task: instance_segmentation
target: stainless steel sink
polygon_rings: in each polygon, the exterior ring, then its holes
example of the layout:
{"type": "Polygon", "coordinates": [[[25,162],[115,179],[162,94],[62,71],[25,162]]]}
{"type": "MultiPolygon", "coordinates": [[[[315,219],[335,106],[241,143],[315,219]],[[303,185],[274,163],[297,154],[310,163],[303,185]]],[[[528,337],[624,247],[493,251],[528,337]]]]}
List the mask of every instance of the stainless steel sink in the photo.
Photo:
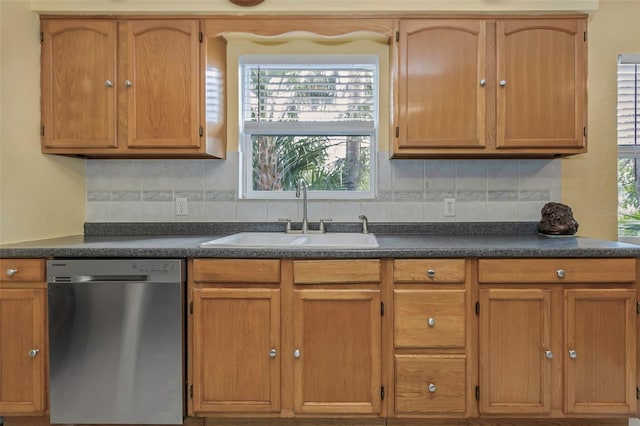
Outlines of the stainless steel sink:
{"type": "Polygon", "coordinates": [[[255,248],[264,247],[297,248],[375,248],[379,246],[375,234],[349,233],[298,234],[292,234],[272,232],[244,232],[227,236],[204,242],[200,244],[200,248],[221,247],[244,247],[255,248]]]}

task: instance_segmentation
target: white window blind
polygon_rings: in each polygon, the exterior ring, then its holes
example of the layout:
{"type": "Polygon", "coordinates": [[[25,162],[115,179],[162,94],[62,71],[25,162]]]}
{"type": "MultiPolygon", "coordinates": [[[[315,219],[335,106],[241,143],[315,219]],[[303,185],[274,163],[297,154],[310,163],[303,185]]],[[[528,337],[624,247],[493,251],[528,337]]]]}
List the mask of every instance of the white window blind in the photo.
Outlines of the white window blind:
{"type": "Polygon", "coordinates": [[[625,151],[624,146],[635,146],[640,144],[640,55],[620,55],[618,67],[617,82],[618,97],[617,112],[617,142],[623,152],[625,151]]]}
{"type": "Polygon", "coordinates": [[[302,63],[246,63],[243,69],[245,83],[243,100],[244,122],[350,122],[362,121],[374,123],[376,111],[375,86],[375,63],[367,63],[313,63],[309,60],[302,63]]]}

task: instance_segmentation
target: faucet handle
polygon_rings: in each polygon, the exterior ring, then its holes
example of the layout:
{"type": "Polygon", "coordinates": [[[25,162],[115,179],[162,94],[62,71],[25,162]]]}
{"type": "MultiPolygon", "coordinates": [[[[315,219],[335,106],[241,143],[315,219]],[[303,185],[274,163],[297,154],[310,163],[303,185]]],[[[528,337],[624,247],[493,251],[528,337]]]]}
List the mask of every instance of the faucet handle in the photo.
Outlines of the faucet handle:
{"type": "Polygon", "coordinates": [[[286,222],[286,227],[285,232],[288,233],[291,231],[291,219],[289,218],[278,218],[278,221],[281,222],[286,222]]]}
{"type": "Polygon", "coordinates": [[[332,218],[328,218],[324,219],[320,219],[319,222],[319,232],[324,233],[325,231],[325,222],[331,222],[332,220],[332,218]]]}

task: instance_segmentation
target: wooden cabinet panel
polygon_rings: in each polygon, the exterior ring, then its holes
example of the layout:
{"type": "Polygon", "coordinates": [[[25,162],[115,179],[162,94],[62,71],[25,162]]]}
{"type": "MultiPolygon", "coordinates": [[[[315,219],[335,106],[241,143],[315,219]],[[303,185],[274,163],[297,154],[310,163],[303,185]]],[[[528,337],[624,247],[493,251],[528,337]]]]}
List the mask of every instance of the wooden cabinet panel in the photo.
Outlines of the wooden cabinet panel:
{"type": "Polygon", "coordinates": [[[296,260],[293,264],[294,284],[335,284],[358,283],[379,283],[381,278],[380,265],[380,261],[376,259],[371,260],[296,260]]]}
{"type": "Polygon", "coordinates": [[[395,348],[465,348],[465,290],[448,291],[436,290],[394,290],[395,332],[395,348]]]}
{"type": "Polygon", "coordinates": [[[0,414],[6,415],[15,414],[32,414],[41,413],[45,410],[46,384],[46,361],[47,357],[46,336],[46,289],[20,288],[11,289],[5,288],[0,291],[0,414]]]}
{"type": "Polygon", "coordinates": [[[486,283],[572,283],[633,283],[636,278],[636,260],[632,258],[625,258],[615,259],[588,258],[584,259],[479,259],[479,283],[486,283]]]}
{"type": "Polygon", "coordinates": [[[193,282],[198,283],[276,283],[280,283],[280,260],[274,259],[193,259],[193,282]]]}
{"type": "Polygon", "coordinates": [[[41,259],[0,259],[0,283],[21,282],[41,282],[45,280],[45,262],[41,259]]]}
{"type": "Polygon", "coordinates": [[[485,102],[486,90],[480,82],[487,79],[485,20],[431,20],[400,20],[399,34],[398,73],[398,129],[395,149],[396,153],[424,148],[450,148],[461,147],[482,148],[485,144],[485,102]]]}
{"type": "Polygon", "coordinates": [[[49,152],[48,148],[113,148],[117,147],[116,136],[116,92],[118,83],[116,71],[116,59],[117,37],[115,20],[89,20],[74,19],[70,20],[42,20],[42,40],[41,100],[43,133],[42,138],[42,152],[49,152]]]}
{"type": "Polygon", "coordinates": [[[199,412],[278,412],[280,407],[280,318],[279,289],[229,289],[207,288],[193,290],[194,315],[193,328],[193,368],[195,373],[193,397],[194,411],[199,412]]]}
{"type": "Polygon", "coordinates": [[[551,291],[539,289],[480,289],[480,338],[479,342],[480,364],[480,389],[481,395],[479,409],[482,414],[541,414],[550,412],[551,374],[550,359],[545,356],[545,352],[551,350],[551,291]]]}
{"type": "Polygon", "coordinates": [[[466,397],[465,384],[466,359],[464,355],[395,355],[396,396],[395,400],[396,412],[400,414],[421,414],[440,413],[448,415],[454,413],[461,414],[465,412],[466,397]]]}
{"type": "Polygon", "coordinates": [[[565,359],[566,407],[567,413],[586,414],[630,414],[636,411],[635,379],[636,375],[636,291],[621,289],[587,289],[583,290],[565,290],[566,306],[565,313],[566,346],[564,354],[565,359]]]}
{"type": "Polygon", "coordinates": [[[200,146],[199,125],[199,22],[195,20],[134,20],[120,23],[120,67],[121,79],[124,83],[124,93],[127,100],[127,130],[126,135],[127,145],[131,148],[196,148],[200,146]]]}
{"type": "Polygon", "coordinates": [[[586,138],[584,134],[586,98],[586,21],[573,19],[530,19],[526,20],[498,20],[497,25],[497,79],[499,83],[497,89],[497,148],[584,148],[586,138]]]}
{"type": "Polygon", "coordinates": [[[465,267],[466,263],[465,259],[401,259],[399,260],[394,260],[394,282],[399,283],[464,283],[466,274],[465,267]]]}
{"type": "Polygon", "coordinates": [[[379,290],[315,290],[294,290],[294,398],[294,411],[298,413],[331,414],[376,414],[381,412],[381,323],[379,290]]]}

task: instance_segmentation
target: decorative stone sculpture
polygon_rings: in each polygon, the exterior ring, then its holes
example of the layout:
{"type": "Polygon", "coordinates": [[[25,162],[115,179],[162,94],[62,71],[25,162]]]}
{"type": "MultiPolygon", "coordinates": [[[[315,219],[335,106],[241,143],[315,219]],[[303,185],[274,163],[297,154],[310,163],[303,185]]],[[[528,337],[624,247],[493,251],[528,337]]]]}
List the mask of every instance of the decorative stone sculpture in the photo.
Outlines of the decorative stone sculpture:
{"type": "Polygon", "coordinates": [[[574,219],[572,211],[570,207],[564,204],[555,202],[550,202],[545,204],[541,211],[542,218],[538,224],[538,232],[543,234],[556,235],[572,235],[576,233],[579,225],[577,221],[574,219]]]}

